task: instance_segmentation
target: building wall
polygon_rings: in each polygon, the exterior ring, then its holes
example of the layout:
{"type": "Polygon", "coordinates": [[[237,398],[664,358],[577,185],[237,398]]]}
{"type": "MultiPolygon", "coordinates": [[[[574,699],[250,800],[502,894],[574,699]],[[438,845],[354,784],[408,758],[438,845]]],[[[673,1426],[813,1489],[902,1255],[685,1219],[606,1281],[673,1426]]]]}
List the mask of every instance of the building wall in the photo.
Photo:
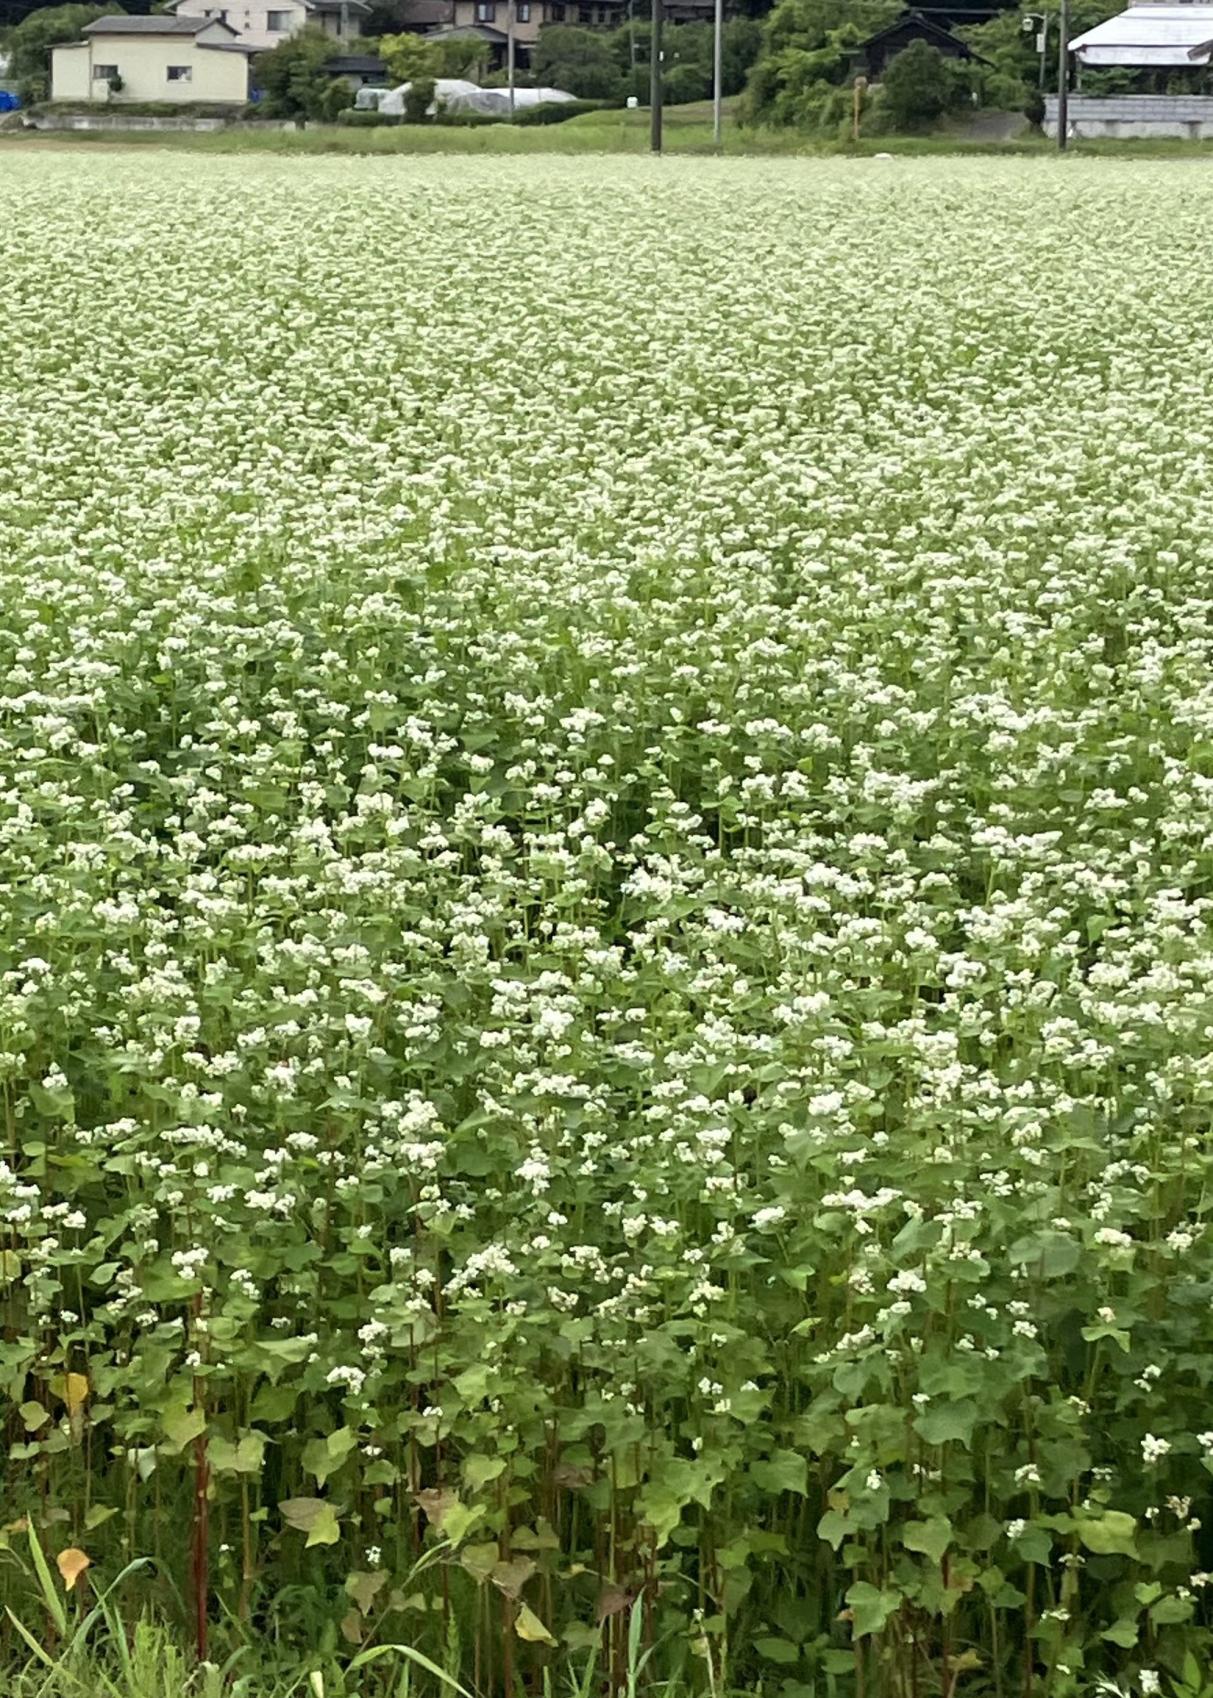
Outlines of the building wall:
{"type": "MultiPolygon", "coordinates": [[[[1172,95],[1086,96],[1071,93],[1068,104],[1068,127],[1070,136],[1081,137],[1138,138],[1161,137],[1202,140],[1213,137],[1213,96],[1172,95]]],[[[1057,135],[1057,96],[1047,96],[1044,130],[1051,138],[1057,135]]]]}
{"type": "Polygon", "coordinates": [[[260,50],[272,49],[310,24],[338,40],[353,40],[361,35],[361,15],[350,12],[343,30],[341,12],[317,12],[310,16],[301,0],[180,0],[175,10],[178,16],[215,16],[237,31],[241,41],[260,50]]]}
{"type": "Polygon", "coordinates": [[[71,100],[75,101],[86,100],[92,98],[89,43],[54,47],[52,54],[52,99],[59,101],[71,100]]]}
{"type": "MultiPolygon", "coordinates": [[[[476,0],[455,0],[453,25],[461,28],[481,24],[504,32],[508,32],[510,12],[509,0],[490,0],[493,14],[487,18],[481,15],[482,7],[476,0]]],[[[546,15],[544,0],[531,0],[529,21],[517,18],[514,29],[515,41],[521,43],[532,43],[537,40],[540,23],[546,15]]]]}
{"type": "Polygon", "coordinates": [[[220,102],[237,105],[248,99],[248,60],[243,54],[218,51],[197,44],[193,38],[125,35],[92,36],[82,48],[56,49],[53,56],[52,97],[57,100],[84,99],[113,104],[160,102],[220,102]],[[100,67],[115,66],[123,85],[120,93],[112,94],[108,82],[95,74],[100,67]],[[168,80],[169,66],[189,67],[189,80],[168,80]]]}
{"type": "MultiPolygon", "coordinates": [[[[602,0],[550,0],[530,0],[529,18],[516,17],[514,31],[515,41],[521,44],[532,44],[537,41],[540,29],[544,24],[563,23],[585,27],[616,27],[626,20],[621,6],[608,4],[602,0]]],[[[481,16],[477,0],[455,0],[454,24],[459,27],[481,24],[507,33],[510,19],[510,0],[489,0],[495,6],[495,15],[488,18],[481,16]]],[[[517,0],[518,5],[525,8],[527,0],[517,0]]]]}
{"type": "Polygon", "coordinates": [[[189,0],[179,0],[175,15],[192,17],[211,16],[219,18],[238,31],[241,41],[261,49],[272,48],[300,31],[308,21],[306,7],[298,0],[275,0],[272,5],[263,0],[189,0]]]}

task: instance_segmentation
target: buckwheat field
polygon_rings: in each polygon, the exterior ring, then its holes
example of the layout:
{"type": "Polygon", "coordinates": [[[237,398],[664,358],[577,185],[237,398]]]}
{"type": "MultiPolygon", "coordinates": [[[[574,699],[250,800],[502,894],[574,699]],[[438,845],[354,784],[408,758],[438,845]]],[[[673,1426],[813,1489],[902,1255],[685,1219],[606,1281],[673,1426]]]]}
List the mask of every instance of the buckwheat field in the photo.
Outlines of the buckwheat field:
{"type": "Polygon", "coordinates": [[[1213,1658],[1213,1236],[1213,672],[1213,427],[1206,328],[1213,185],[1201,164],[1026,161],[245,160],[149,152],[9,154],[0,161],[3,481],[0,491],[0,997],[4,1600],[33,1629],[42,1553],[69,1618],[137,1558],[153,1559],[119,1603],[216,1642],[414,1651],[364,1663],[352,1691],[666,1692],[819,1698],[1121,1693],[1197,1698],[1213,1658]]]}

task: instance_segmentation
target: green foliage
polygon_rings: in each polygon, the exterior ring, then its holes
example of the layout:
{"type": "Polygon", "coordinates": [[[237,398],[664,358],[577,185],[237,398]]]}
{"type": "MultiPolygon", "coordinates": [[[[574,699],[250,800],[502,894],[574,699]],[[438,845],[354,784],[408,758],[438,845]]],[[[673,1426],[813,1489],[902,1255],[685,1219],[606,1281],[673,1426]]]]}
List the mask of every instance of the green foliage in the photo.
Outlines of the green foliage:
{"type": "Polygon", "coordinates": [[[434,79],[443,74],[445,42],[426,39],[412,32],[384,36],[378,43],[378,53],[387,66],[390,77],[395,84],[407,83],[417,79],[434,79]]]}
{"type": "MultiPolygon", "coordinates": [[[[316,120],[336,116],[332,86],[334,79],[322,68],[334,55],[334,41],[317,28],[309,27],[269,51],[255,56],[252,67],[253,82],[263,91],[262,109],[266,116],[316,120]]],[[[340,93],[342,106],[348,105],[352,97],[343,84],[340,93]]]]}
{"type": "Polygon", "coordinates": [[[946,112],[963,104],[969,84],[964,69],[954,60],[946,57],[935,47],[923,40],[916,40],[886,63],[881,78],[882,114],[888,125],[896,131],[909,132],[927,128],[946,112]]]}
{"type": "MultiPolygon", "coordinates": [[[[622,99],[625,92],[625,80],[618,62],[617,49],[609,36],[599,31],[567,25],[551,24],[542,29],[531,56],[531,70],[535,85],[559,88],[580,98],[612,102],[622,99]]],[[[627,32],[617,32],[618,38],[627,32]]]]}
{"type": "MultiPolygon", "coordinates": [[[[751,70],[747,94],[748,114],[756,122],[805,128],[817,125],[832,126],[836,119],[842,86],[849,78],[854,50],[860,38],[858,32],[849,25],[830,32],[822,46],[816,48],[788,45],[763,55],[751,70]]],[[[850,94],[845,95],[845,104],[849,110],[850,94]]]]}
{"type": "Polygon", "coordinates": [[[779,0],[764,25],[761,51],[751,70],[747,90],[747,115],[757,123],[804,127],[833,123],[833,90],[850,80],[854,49],[868,35],[892,21],[902,7],[894,0],[779,0]]]}
{"type": "Polygon", "coordinates": [[[347,108],[338,114],[335,123],[344,128],[385,128],[397,126],[403,121],[400,117],[372,111],[366,111],[347,108]]]}
{"type": "MultiPolygon", "coordinates": [[[[663,34],[665,98],[671,104],[708,98],[712,90],[714,37],[712,25],[693,23],[665,27],[663,34]]],[[[722,35],[722,88],[726,97],[740,93],[762,45],[762,26],[758,20],[743,17],[726,19],[722,35]]],[[[616,30],[611,38],[614,54],[629,91],[647,103],[649,96],[650,26],[642,21],[631,30],[616,30]],[[632,38],[635,42],[636,72],[632,74],[632,38]]]]}
{"type": "Polygon", "coordinates": [[[892,22],[903,9],[898,0],[778,0],[766,20],[763,30],[763,55],[774,54],[793,49],[812,52],[824,47],[833,35],[844,29],[852,31],[854,40],[861,40],[892,22]]]}
{"type": "MultiPolygon", "coordinates": [[[[1057,0],[1044,3],[1001,12],[979,25],[958,27],[955,32],[987,63],[977,74],[984,104],[1009,110],[1024,110],[1033,99],[1038,100],[1041,81],[1041,60],[1036,43],[1040,15],[1047,15],[1048,23],[1043,85],[1049,90],[1056,88],[1058,35],[1060,22],[1057,0]]],[[[1081,33],[1123,9],[1117,0],[1073,0],[1069,7],[1069,28],[1071,36],[1081,33]]]]}
{"type": "Polygon", "coordinates": [[[79,40],[85,26],[102,16],[124,11],[122,5],[104,6],[69,4],[33,10],[10,31],[8,41],[9,79],[16,83],[22,99],[27,105],[47,100],[50,90],[51,51],[54,46],[79,40]]]}
{"type": "Polygon", "coordinates": [[[563,123],[582,115],[603,110],[606,103],[592,100],[576,100],[568,102],[544,102],[534,106],[519,108],[516,112],[513,122],[523,127],[543,126],[563,123]]]}
{"type": "Polygon", "coordinates": [[[329,77],[329,86],[320,93],[318,101],[318,115],[322,122],[339,122],[342,113],[352,108],[354,95],[344,77],[329,77]]]}
{"type": "Polygon", "coordinates": [[[486,80],[490,51],[489,43],[473,35],[455,35],[438,40],[436,44],[438,48],[438,65],[434,75],[451,78],[463,78],[483,84],[486,80]]]}
{"type": "Polygon", "coordinates": [[[419,76],[411,82],[404,100],[404,119],[406,123],[418,124],[427,121],[431,107],[435,102],[436,84],[434,76],[419,76]]]}

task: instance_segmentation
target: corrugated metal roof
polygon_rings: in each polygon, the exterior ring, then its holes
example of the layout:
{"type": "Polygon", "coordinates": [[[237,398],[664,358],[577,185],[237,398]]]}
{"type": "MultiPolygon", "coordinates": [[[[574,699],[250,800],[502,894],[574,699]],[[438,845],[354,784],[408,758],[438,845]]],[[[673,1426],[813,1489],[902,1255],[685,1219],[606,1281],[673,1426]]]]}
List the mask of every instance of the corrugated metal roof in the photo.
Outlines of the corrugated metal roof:
{"type": "Polygon", "coordinates": [[[1213,5],[1190,3],[1160,3],[1156,0],[1145,0],[1071,40],[1070,47],[1085,65],[1178,66],[1207,63],[1213,48],[1213,5]]]}

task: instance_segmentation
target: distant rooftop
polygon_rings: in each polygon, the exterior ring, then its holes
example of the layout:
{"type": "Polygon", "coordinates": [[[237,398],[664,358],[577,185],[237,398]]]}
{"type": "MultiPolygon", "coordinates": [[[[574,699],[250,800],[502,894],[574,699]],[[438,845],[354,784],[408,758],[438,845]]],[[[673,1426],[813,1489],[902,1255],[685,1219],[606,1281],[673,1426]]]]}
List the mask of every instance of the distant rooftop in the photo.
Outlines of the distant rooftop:
{"type": "Polygon", "coordinates": [[[82,33],[86,37],[96,35],[149,35],[192,36],[217,23],[218,19],[207,17],[181,17],[165,15],[146,16],[110,15],[99,18],[83,28],[82,33]]]}
{"type": "Polygon", "coordinates": [[[1190,0],[1141,0],[1123,12],[1072,39],[1069,46],[1085,66],[1107,66],[1174,67],[1208,64],[1213,50],[1213,4],[1194,3],[1190,0]]]}

